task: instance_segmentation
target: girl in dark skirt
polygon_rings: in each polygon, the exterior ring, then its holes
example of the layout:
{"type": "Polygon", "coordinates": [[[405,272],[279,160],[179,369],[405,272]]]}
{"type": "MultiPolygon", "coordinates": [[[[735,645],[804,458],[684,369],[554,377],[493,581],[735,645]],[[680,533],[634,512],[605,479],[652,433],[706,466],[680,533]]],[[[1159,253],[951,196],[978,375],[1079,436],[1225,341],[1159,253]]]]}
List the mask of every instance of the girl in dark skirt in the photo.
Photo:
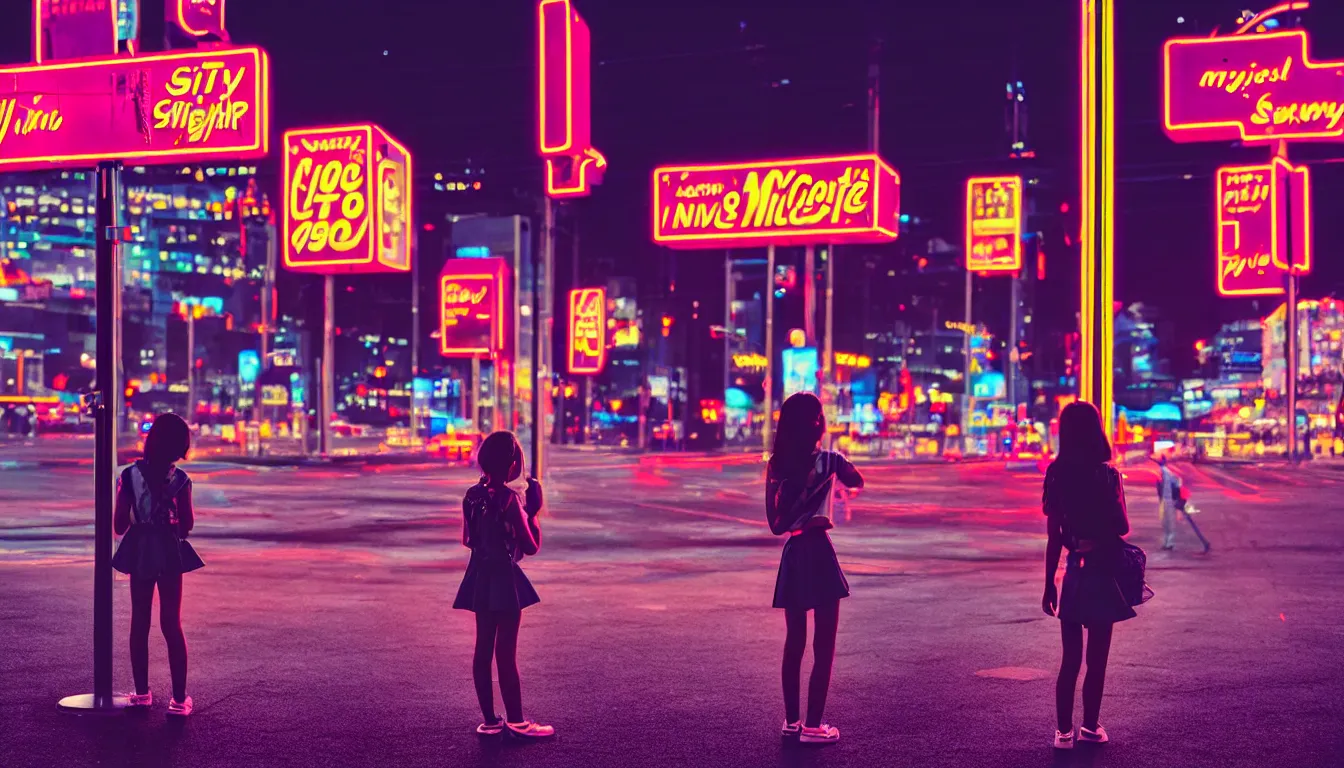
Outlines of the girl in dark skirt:
{"type": "Polygon", "coordinates": [[[122,538],[112,562],[114,569],[129,575],[132,601],[130,647],[135,693],[129,696],[130,706],[147,707],[153,703],[148,680],[148,643],[155,588],[160,598],[160,628],[167,644],[173,691],[167,714],[183,716],[191,714],[194,702],[186,693],[187,669],[187,647],[181,623],[183,574],[200,568],[204,565],[186,539],[194,524],[191,479],[174,464],[187,456],[192,436],[186,422],[174,414],[164,414],[156,418],[145,441],[144,456],[120,474],[114,517],[114,530],[122,538]]]}
{"type": "Polygon", "coordinates": [[[543,507],[542,489],[536,478],[528,478],[525,502],[506,484],[517,480],[523,473],[523,450],[512,433],[500,431],[492,434],[481,443],[477,456],[483,475],[479,483],[469,490],[463,500],[463,544],[472,550],[468,566],[452,607],[476,613],[476,639],[473,663],[473,678],[484,721],[476,730],[483,735],[501,734],[506,729],[519,737],[540,738],[554,735],[554,728],[522,717],[521,687],[516,656],[522,609],[539,602],[539,597],[517,563],[524,557],[537,554],[542,540],[537,515],[543,507]],[[507,719],[501,719],[495,714],[491,673],[492,658],[497,665],[500,688],[507,719]]]}
{"type": "Polygon", "coordinates": [[[838,741],[839,729],[821,722],[834,658],[840,600],[849,596],[849,588],[827,531],[833,527],[829,518],[829,504],[837,481],[850,488],[861,488],[864,478],[847,459],[836,453],[819,449],[826,427],[821,402],[811,393],[798,393],[787,399],[781,408],[774,448],[767,469],[766,511],[772,533],[790,536],[784,545],[772,605],[786,612],[786,639],[781,669],[786,713],[782,733],[786,736],[797,735],[802,742],[826,744],[838,741]],[[808,716],[805,723],[800,720],[800,688],[801,666],[806,645],[807,611],[814,611],[814,662],[808,691],[808,716]]]}
{"type": "Polygon", "coordinates": [[[1058,458],[1049,466],[1044,483],[1043,508],[1047,521],[1046,585],[1041,605],[1045,613],[1061,620],[1063,657],[1056,687],[1057,727],[1054,741],[1056,748],[1067,749],[1074,745],[1073,718],[1074,693],[1084,654],[1084,628],[1087,632],[1086,653],[1087,671],[1083,686],[1084,717],[1076,740],[1104,744],[1109,737],[1098,721],[1113,624],[1136,616],[1116,580],[1123,536],[1130,532],[1120,472],[1110,465],[1111,449],[1096,408],[1088,402],[1076,402],[1064,408],[1059,421],[1060,447],[1058,458]],[[1055,579],[1062,548],[1069,549],[1062,590],[1056,592],[1055,579]]]}

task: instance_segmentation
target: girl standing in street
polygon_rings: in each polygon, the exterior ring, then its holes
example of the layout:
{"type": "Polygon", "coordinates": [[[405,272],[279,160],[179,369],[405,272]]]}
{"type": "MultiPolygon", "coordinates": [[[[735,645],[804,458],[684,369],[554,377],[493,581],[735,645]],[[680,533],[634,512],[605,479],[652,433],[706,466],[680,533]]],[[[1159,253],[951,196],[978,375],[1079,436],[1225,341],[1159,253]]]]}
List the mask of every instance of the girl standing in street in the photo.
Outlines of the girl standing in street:
{"type": "Polygon", "coordinates": [[[850,488],[862,488],[863,478],[853,465],[840,454],[819,449],[826,427],[821,402],[811,393],[797,393],[786,400],[781,408],[774,448],[767,469],[766,512],[772,533],[790,536],[784,545],[772,606],[785,611],[786,639],[781,670],[786,714],[782,732],[785,736],[797,735],[803,743],[833,743],[839,740],[839,730],[822,721],[834,657],[840,600],[849,596],[849,588],[827,531],[833,527],[828,515],[835,480],[850,488]],[[814,612],[814,662],[808,692],[808,715],[805,724],[800,717],[801,665],[806,645],[807,613],[814,612]]]}
{"type": "Polygon", "coordinates": [[[175,463],[185,459],[192,443],[190,429],[184,420],[172,413],[157,416],[145,440],[143,457],[121,473],[114,515],[114,530],[122,539],[112,562],[114,569],[129,575],[132,604],[130,650],[135,692],[129,696],[130,707],[149,707],[153,701],[148,679],[148,643],[154,595],[157,586],[160,603],[160,627],[167,645],[173,692],[168,708],[168,715],[190,716],[194,704],[187,694],[187,647],[181,623],[183,574],[203,567],[203,563],[186,539],[194,524],[191,479],[175,463]]]}
{"type": "Polygon", "coordinates": [[[1049,466],[1044,483],[1043,510],[1047,518],[1046,584],[1041,607],[1046,614],[1060,618],[1063,656],[1056,688],[1057,728],[1053,745],[1063,750],[1074,746],[1073,716],[1074,694],[1084,655],[1084,628],[1087,632],[1086,653],[1087,671],[1083,686],[1083,720],[1076,740],[1104,744],[1109,738],[1098,720],[1114,623],[1136,616],[1117,579],[1125,536],[1129,531],[1121,474],[1109,463],[1113,452],[1103,429],[1099,412],[1092,404],[1079,401],[1066,406],[1059,419],[1060,447],[1056,460],[1049,466]],[[1069,549],[1062,591],[1056,592],[1055,578],[1062,548],[1069,549]]]}
{"type": "Polygon", "coordinates": [[[523,450],[512,433],[502,431],[491,434],[481,444],[477,457],[482,473],[481,481],[469,490],[463,500],[463,544],[471,550],[469,564],[452,607],[476,613],[476,638],[473,662],[473,678],[484,721],[476,729],[480,735],[497,735],[506,729],[520,737],[537,738],[554,736],[554,727],[523,719],[521,685],[516,656],[522,609],[539,602],[539,597],[517,563],[524,557],[537,554],[542,540],[537,515],[543,507],[542,488],[535,478],[528,478],[525,503],[507,484],[523,476],[523,450]],[[495,713],[491,672],[492,658],[497,666],[501,693],[507,719],[500,719],[495,713]]]}

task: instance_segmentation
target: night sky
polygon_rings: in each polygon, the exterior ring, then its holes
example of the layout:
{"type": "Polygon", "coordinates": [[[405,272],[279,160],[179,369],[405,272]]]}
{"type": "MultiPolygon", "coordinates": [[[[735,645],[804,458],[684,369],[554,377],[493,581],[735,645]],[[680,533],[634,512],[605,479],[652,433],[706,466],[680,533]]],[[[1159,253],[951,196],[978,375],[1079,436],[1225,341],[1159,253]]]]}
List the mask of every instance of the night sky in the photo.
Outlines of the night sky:
{"type": "MultiPolygon", "coordinates": [[[[649,171],[660,162],[723,160],[864,149],[867,42],[874,31],[885,39],[882,75],[882,153],[903,175],[903,209],[931,220],[940,236],[959,242],[963,183],[968,175],[1005,170],[1004,87],[1009,79],[1025,81],[1029,96],[1031,143],[1051,184],[1049,206],[1077,198],[1076,3],[1065,0],[881,2],[698,0],[574,0],[593,32],[594,143],[611,160],[606,183],[577,207],[584,249],[636,268],[664,253],[648,243],[649,171]]],[[[482,2],[411,0],[229,0],[228,25],[235,42],[261,44],[273,53],[277,131],[298,125],[359,119],[378,121],[412,147],[422,170],[472,159],[497,176],[541,176],[533,151],[533,3],[529,0],[482,2]]],[[[1168,37],[1230,28],[1245,0],[1119,0],[1119,267],[1117,296],[1124,302],[1146,301],[1178,325],[1169,348],[1180,372],[1194,339],[1210,335],[1221,321],[1253,315],[1251,302],[1216,298],[1212,262],[1212,172],[1219,163],[1263,161],[1268,149],[1169,142],[1159,125],[1160,43],[1168,37]]],[[[1344,187],[1344,164],[1313,165],[1318,272],[1304,281],[1304,297],[1344,291],[1344,218],[1336,214],[1344,187]]],[[[1304,16],[1316,59],[1344,58],[1344,13],[1336,3],[1319,0],[1304,16]]],[[[25,59],[28,34],[18,0],[9,0],[0,33],[0,60],[25,59]]],[[[1344,144],[1295,147],[1294,160],[1344,158],[1344,144]]],[[[1074,301],[1072,287],[1057,279],[1047,300],[1074,301]]],[[[703,254],[715,264],[708,279],[719,285],[718,257],[703,254]]]]}

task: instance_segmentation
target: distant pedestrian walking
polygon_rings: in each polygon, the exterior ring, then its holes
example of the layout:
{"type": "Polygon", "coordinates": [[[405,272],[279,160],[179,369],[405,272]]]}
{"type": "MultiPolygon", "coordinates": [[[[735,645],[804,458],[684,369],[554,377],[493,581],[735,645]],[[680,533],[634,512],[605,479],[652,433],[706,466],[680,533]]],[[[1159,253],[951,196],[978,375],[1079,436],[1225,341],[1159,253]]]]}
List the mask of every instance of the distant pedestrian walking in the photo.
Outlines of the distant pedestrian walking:
{"type": "Polygon", "coordinates": [[[1162,549],[1167,550],[1174,550],[1180,518],[1184,517],[1200,541],[1206,553],[1210,551],[1211,544],[1205,537],[1191,515],[1193,510],[1188,502],[1189,496],[1188,491],[1177,474],[1170,468],[1168,457],[1164,454],[1159,454],[1157,459],[1160,469],[1160,474],[1157,486],[1159,514],[1164,534],[1162,549]]]}
{"type": "Polygon", "coordinates": [[[143,457],[121,473],[114,516],[114,530],[122,539],[112,562],[113,568],[130,576],[132,613],[129,645],[135,692],[129,696],[130,707],[151,707],[153,697],[149,684],[149,634],[156,586],[160,603],[160,628],[167,644],[172,686],[168,715],[190,716],[194,703],[186,691],[188,662],[187,646],[182,626],[183,574],[203,567],[203,563],[186,538],[193,527],[192,481],[175,463],[187,457],[191,443],[190,427],[174,413],[157,416],[146,438],[143,457]]]}
{"type": "Polygon", "coordinates": [[[785,610],[786,638],[781,671],[786,715],[782,731],[784,736],[798,736],[801,742],[825,744],[839,741],[839,730],[822,721],[834,658],[840,600],[849,596],[849,589],[827,531],[831,528],[830,505],[836,481],[850,488],[862,488],[863,478],[853,465],[839,453],[819,450],[826,426],[820,401],[813,395],[799,392],[786,400],[781,409],[774,447],[767,469],[766,512],[771,529],[776,535],[789,534],[783,549],[772,606],[785,610]],[[806,645],[807,613],[814,612],[814,664],[809,685],[807,720],[800,719],[801,665],[806,645]]]}
{"type": "Polygon", "coordinates": [[[507,731],[521,737],[535,738],[555,735],[553,726],[539,724],[523,717],[520,677],[516,657],[522,609],[539,602],[539,597],[517,563],[525,556],[536,555],[542,542],[537,515],[544,505],[541,484],[534,478],[528,478],[525,502],[507,484],[521,478],[524,467],[523,450],[512,433],[502,431],[491,434],[482,443],[476,456],[483,474],[479,483],[468,490],[463,500],[463,544],[471,550],[469,564],[452,607],[476,613],[476,638],[473,662],[473,679],[484,721],[476,729],[480,735],[497,735],[507,731]],[[506,719],[500,719],[495,712],[491,671],[492,658],[497,667],[506,719]]]}
{"type": "MultiPolygon", "coordinates": [[[[1132,606],[1146,599],[1146,595],[1130,596],[1121,588],[1132,553],[1138,553],[1141,568],[1142,551],[1125,543],[1122,537],[1130,531],[1120,473],[1109,463],[1112,451],[1095,407],[1083,401],[1067,405],[1059,419],[1060,447],[1058,456],[1048,469],[1044,483],[1043,510],[1047,518],[1048,541],[1045,564],[1045,588],[1041,606],[1046,614],[1060,618],[1063,655],[1056,688],[1057,728],[1054,741],[1055,747],[1068,749],[1074,745],[1073,712],[1075,689],[1084,654],[1084,627],[1087,631],[1086,655],[1087,671],[1083,686],[1083,722],[1077,734],[1077,741],[1105,743],[1109,737],[1098,720],[1114,623],[1135,617],[1132,606]],[[1069,549],[1062,589],[1057,591],[1055,577],[1063,547],[1069,549]]],[[[1145,592],[1141,570],[1138,577],[1139,593],[1145,592]]]]}

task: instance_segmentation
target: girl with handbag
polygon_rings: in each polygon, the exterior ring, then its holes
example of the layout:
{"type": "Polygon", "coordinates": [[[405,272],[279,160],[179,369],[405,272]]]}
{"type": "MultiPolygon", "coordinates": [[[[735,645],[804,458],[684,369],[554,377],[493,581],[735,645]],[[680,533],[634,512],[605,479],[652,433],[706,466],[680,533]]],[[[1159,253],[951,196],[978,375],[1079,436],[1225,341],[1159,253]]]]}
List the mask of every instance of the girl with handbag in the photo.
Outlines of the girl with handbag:
{"type": "Polygon", "coordinates": [[[1066,406],[1059,419],[1060,448],[1057,459],[1050,465],[1044,482],[1043,509],[1047,519],[1046,585],[1041,605],[1045,614],[1060,618],[1063,656],[1056,688],[1057,728],[1053,745],[1064,750],[1074,746],[1073,716],[1074,694],[1084,655],[1084,628],[1087,632],[1086,653],[1087,671],[1083,686],[1083,721],[1076,738],[1082,742],[1107,743],[1108,735],[1098,720],[1114,623],[1137,616],[1132,607],[1152,595],[1142,583],[1142,551],[1128,544],[1121,538],[1129,532],[1123,485],[1119,472],[1110,464],[1112,450],[1101,423],[1100,414],[1092,404],[1079,401],[1066,406]],[[1056,590],[1055,577],[1063,547],[1068,549],[1067,567],[1061,591],[1056,590]],[[1121,584],[1130,584],[1137,563],[1138,595],[1128,595],[1121,584]]]}
{"type": "Polygon", "coordinates": [[[829,506],[837,481],[849,488],[861,488],[864,480],[853,464],[838,453],[819,449],[826,427],[821,402],[811,393],[797,393],[786,400],[781,408],[774,448],[768,464],[766,510],[772,533],[790,536],[784,545],[772,605],[785,611],[786,639],[781,670],[786,714],[782,735],[797,736],[802,743],[828,744],[839,740],[839,730],[822,721],[834,658],[840,600],[849,596],[849,588],[827,531],[832,527],[829,506]],[[809,685],[807,721],[800,719],[801,664],[806,645],[807,613],[814,612],[814,664],[809,685]]]}
{"type": "Polygon", "coordinates": [[[175,464],[187,457],[191,443],[190,428],[182,418],[170,413],[157,416],[145,440],[144,456],[120,474],[114,516],[114,531],[122,538],[112,562],[114,569],[129,575],[132,603],[130,648],[135,690],[129,697],[131,707],[148,707],[153,703],[148,678],[148,643],[155,588],[160,599],[160,628],[167,644],[173,692],[168,709],[169,715],[186,716],[192,713],[193,701],[187,694],[187,647],[181,623],[183,574],[201,568],[204,564],[186,539],[194,524],[191,479],[175,464]]]}

